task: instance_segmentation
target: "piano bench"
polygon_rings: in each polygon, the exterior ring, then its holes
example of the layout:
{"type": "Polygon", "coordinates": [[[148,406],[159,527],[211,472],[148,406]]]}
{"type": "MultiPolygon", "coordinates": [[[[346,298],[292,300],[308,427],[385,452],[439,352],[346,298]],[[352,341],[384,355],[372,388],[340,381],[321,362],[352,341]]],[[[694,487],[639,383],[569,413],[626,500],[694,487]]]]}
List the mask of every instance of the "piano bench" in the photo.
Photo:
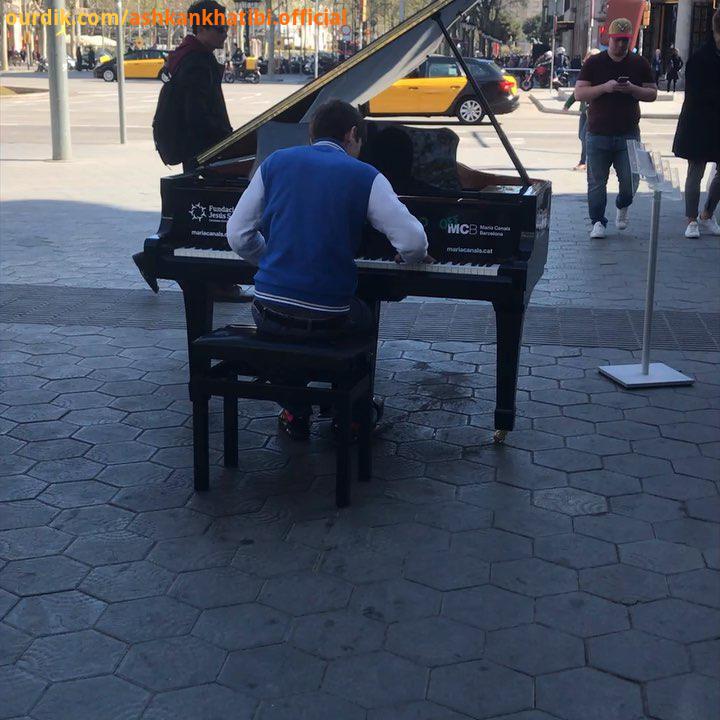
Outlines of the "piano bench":
{"type": "Polygon", "coordinates": [[[260,335],[254,326],[237,326],[232,325],[214,331],[193,341],[190,346],[190,396],[193,406],[194,485],[196,491],[209,490],[209,397],[223,397],[224,441],[224,463],[226,467],[238,467],[238,398],[273,401],[283,406],[299,403],[334,407],[338,430],[336,456],[336,503],[339,508],[350,505],[350,485],[353,406],[362,408],[358,446],[358,473],[360,481],[369,481],[371,476],[371,454],[370,447],[372,404],[371,356],[375,349],[373,338],[346,338],[313,343],[305,341],[292,342],[260,335]],[[306,387],[309,382],[325,383],[331,387],[306,387]]]}

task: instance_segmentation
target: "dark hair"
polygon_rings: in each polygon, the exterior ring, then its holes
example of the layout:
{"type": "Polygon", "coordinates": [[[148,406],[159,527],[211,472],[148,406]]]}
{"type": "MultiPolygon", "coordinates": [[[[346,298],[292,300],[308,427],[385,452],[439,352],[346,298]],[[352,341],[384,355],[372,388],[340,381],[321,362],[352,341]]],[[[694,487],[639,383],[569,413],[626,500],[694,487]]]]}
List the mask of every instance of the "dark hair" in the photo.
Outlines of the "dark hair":
{"type": "Polygon", "coordinates": [[[342,142],[349,130],[353,127],[357,127],[358,138],[364,142],[366,140],[367,130],[365,121],[359,111],[349,103],[337,99],[326,102],[315,111],[310,124],[310,136],[312,141],[321,138],[330,138],[342,142]]]}
{"type": "MultiPolygon", "coordinates": [[[[199,0],[190,5],[187,12],[189,20],[192,22],[192,31],[195,35],[200,27],[214,27],[217,23],[217,19],[219,15],[225,16],[226,12],[226,8],[215,0],[199,0]],[[204,12],[207,19],[205,23],[202,22],[204,12]],[[211,18],[208,23],[207,16],[211,18]]],[[[221,24],[225,24],[224,18],[221,24]]]]}

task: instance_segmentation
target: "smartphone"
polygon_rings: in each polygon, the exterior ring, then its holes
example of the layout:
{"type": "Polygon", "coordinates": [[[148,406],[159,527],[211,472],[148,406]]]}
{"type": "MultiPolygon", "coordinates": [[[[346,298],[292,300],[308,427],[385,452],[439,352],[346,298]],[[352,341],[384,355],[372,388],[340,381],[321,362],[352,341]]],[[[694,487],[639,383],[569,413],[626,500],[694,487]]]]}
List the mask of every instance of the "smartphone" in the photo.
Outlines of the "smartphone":
{"type": "Polygon", "coordinates": [[[617,80],[618,83],[621,84],[625,84],[629,81],[629,77],[627,76],[620,76],[617,80]]]}

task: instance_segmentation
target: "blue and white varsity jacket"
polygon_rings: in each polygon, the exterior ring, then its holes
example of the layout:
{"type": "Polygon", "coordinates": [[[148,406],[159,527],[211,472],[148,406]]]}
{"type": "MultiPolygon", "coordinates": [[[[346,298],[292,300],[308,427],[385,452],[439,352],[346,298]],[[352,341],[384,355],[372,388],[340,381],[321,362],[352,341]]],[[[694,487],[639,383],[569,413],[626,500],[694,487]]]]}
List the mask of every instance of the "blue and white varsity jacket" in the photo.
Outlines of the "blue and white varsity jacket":
{"type": "Polygon", "coordinates": [[[245,260],[259,266],[255,278],[255,296],[265,303],[299,307],[306,310],[333,313],[346,313],[356,288],[356,271],[354,260],[361,238],[362,227],[366,219],[378,230],[385,234],[406,263],[420,262],[427,253],[427,239],[422,225],[399,200],[387,179],[373,167],[352,157],[335,141],[322,139],[309,146],[292,147],[274,152],[258,168],[227,223],[227,236],[230,246],[245,260]]]}

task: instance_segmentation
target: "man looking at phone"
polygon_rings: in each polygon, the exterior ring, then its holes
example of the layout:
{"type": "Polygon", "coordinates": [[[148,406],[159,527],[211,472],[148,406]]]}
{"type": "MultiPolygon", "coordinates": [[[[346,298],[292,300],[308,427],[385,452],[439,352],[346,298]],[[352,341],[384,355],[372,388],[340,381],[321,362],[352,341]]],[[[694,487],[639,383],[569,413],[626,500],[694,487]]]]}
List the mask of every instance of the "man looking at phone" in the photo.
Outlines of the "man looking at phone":
{"type": "Polygon", "coordinates": [[[605,238],[607,219],[605,215],[607,196],[607,183],[611,165],[615,168],[619,184],[619,191],[616,201],[616,227],[621,231],[628,226],[628,213],[637,185],[631,174],[626,142],[629,138],[639,140],[640,102],[655,102],[657,95],[657,89],[650,66],[646,59],[629,51],[634,34],[631,22],[623,17],[611,21],[608,31],[609,43],[608,50],[592,57],[584,64],[574,89],[576,99],[588,103],[587,137],[588,205],[592,225],[591,238],[605,238]]]}

